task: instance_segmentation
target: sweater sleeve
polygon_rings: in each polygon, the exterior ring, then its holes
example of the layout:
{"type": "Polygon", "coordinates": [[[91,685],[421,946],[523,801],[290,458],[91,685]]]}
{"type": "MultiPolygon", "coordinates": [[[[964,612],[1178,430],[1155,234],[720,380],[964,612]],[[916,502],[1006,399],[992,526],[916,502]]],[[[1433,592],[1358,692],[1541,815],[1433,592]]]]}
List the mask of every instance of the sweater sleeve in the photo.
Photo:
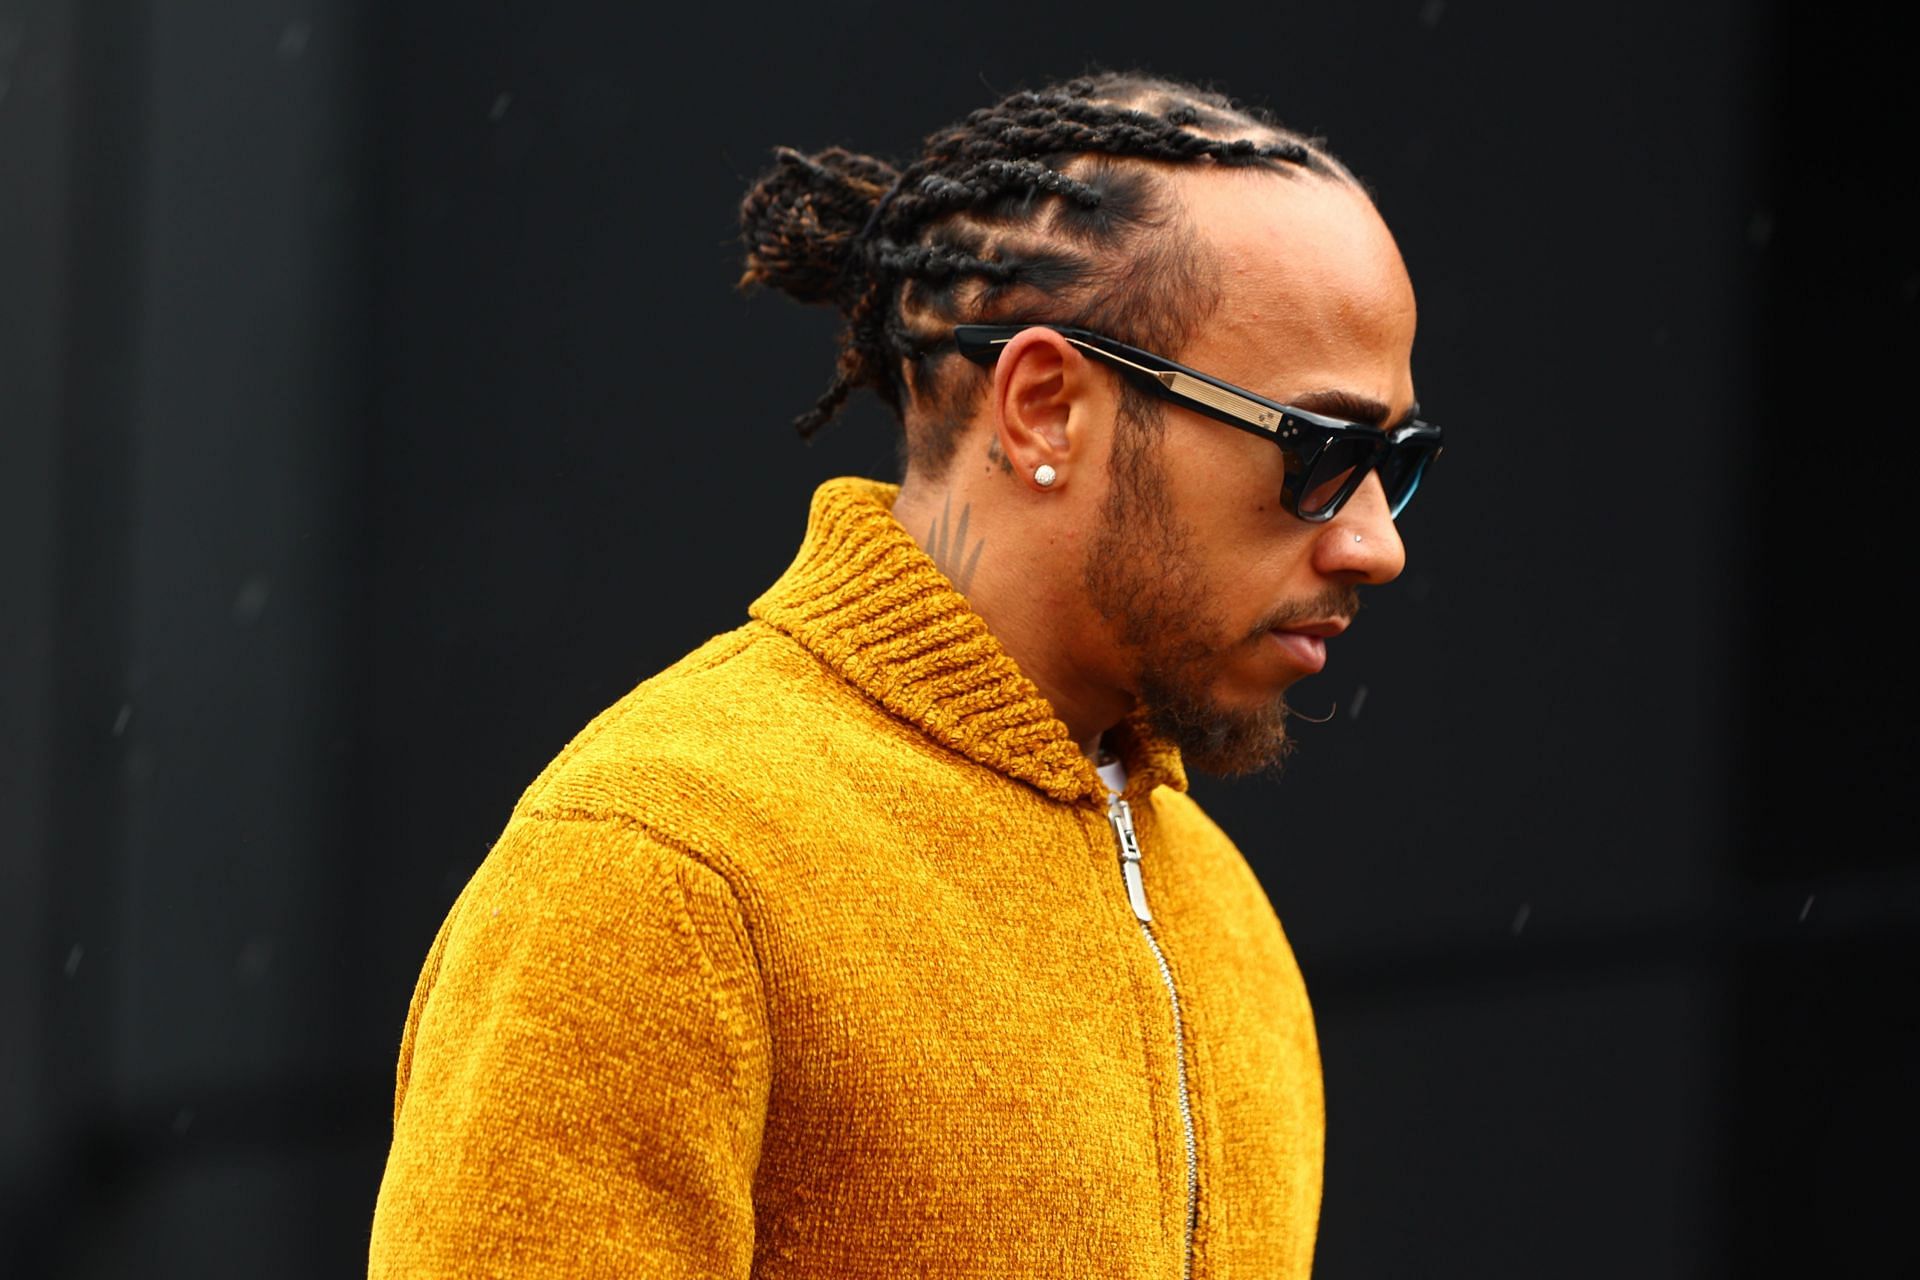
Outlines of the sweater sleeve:
{"type": "Polygon", "coordinates": [[[452,910],[426,962],[408,1016],[398,1071],[393,1140],[372,1223],[370,1276],[748,1276],[755,1242],[751,1184],[759,1155],[769,1084],[770,1048],[758,969],[740,905],[726,880],[689,854],[617,821],[516,816],[452,910]]]}

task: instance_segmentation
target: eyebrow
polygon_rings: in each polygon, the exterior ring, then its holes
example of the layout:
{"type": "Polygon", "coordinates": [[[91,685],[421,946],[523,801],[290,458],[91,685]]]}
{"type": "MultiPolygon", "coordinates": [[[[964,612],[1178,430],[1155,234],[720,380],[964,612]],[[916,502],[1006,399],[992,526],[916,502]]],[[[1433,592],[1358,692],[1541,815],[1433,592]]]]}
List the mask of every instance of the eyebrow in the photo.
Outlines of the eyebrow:
{"type": "MultiPolygon", "coordinates": [[[[1291,398],[1287,403],[1310,412],[1384,428],[1390,413],[1388,406],[1363,395],[1338,389],[1330,389],[1305,393],[1291,398]]],[[[1416,400],[1389,430],[1406,425],[1417,418],[1420,406],[1416,400]]]]}

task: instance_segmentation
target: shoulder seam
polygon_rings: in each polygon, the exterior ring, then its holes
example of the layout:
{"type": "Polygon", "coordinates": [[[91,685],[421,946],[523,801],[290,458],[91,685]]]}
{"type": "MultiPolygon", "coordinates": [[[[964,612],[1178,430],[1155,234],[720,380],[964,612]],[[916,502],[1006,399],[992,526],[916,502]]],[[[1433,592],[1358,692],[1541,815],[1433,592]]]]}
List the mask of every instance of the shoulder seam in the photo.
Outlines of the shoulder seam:
{"type": "MultiPolygon", "coordinates": [[[[715,942],[694,907],[694,891],[689,884],[692,859],[678,862],[672,875],[682,913],[707,980],[706,987],[716,1019],[727,1029],[728,1038],[748,1052],[755,1039],[750,1028],[740,1025],[741,1008],[730,996],[715,942]]],[[[744,941],[753,989],[752,999],[760,1011],[760,1042],[771,1048],[771,1015],[759,956],[731,886],[727,885],[728,898],[737,908],[727,926],[733,954],[737,955],[744,941]]],[[[746,1081],[739,1055],[728,1055],[729,1088],[738,1096],[746,1081]]],[[[742,1119],[735,1117],[735,1138],[739,1139],[742,1119]]]]}
{"type": "Polygon", "coordinates": [[[753,896],[744,871],[724,855],[708,854],[642,819],[628,814],[577,809],[536,809],[521,812],[518,817],[523,820],[556,823],[578,823],[620,828],[643,835],[656,844],[681,856],[712,874],[721,881],[734,901],[753,956],[756,980],[764,994],[767,989],[764,950],[755,917],[750,905],[753,896]]]}

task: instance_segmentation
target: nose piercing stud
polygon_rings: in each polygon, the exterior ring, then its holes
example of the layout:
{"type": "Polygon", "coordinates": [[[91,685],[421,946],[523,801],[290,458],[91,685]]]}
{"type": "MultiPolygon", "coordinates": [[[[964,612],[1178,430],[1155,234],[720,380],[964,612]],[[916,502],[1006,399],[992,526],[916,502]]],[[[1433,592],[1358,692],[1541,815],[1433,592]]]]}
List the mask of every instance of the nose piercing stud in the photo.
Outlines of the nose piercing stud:
{"type": "Polygon", "coordinates": [[[1356,533],[1353,537],[1354,543],[1359,543],[1363,541],[1363,535],[1356,533]]]}
{"type": "Polygon", "coordinates": [[[1036,468],[1033,474],[1033,478],[1038,485],[1044,488],[1052,486],[1056,479],[1056,470],[1050,465],[1043,464],[1036,468]]]}

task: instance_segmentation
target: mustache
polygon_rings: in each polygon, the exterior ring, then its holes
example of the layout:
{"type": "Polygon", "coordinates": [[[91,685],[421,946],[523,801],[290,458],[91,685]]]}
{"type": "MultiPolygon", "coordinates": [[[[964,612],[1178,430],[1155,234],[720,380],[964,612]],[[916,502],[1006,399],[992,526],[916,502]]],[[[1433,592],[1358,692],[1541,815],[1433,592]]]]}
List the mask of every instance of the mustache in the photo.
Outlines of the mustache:
{"type": "Polygon", "coordinates": [[[1264,619],[1250,635],[1257,637],[1272,629],[1282,629],[1299,624],[1337,619],[1350,621],[1361,609],[1361,599],[1357,586],[1349,583],[1328,589],[1307,600],[1289,604],[1264,619]]]}

